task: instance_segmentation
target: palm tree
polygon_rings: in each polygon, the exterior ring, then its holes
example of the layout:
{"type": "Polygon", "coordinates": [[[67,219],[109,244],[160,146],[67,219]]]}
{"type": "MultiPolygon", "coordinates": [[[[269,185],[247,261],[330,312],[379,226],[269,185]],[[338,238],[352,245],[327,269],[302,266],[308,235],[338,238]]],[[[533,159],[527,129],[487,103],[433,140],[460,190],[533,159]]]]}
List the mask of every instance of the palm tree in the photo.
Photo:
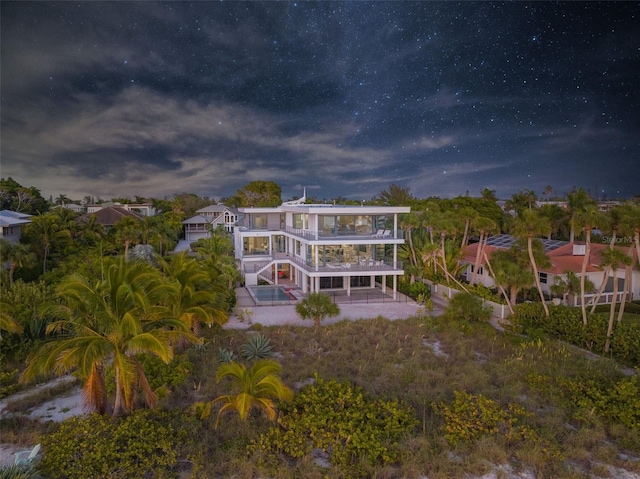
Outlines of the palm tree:
{"type": "Polygon", "coordinates": [[[524,210],[521,215],[515,218],[513,229],[515,236],[526,240],[530,263],[534,274],[534,278],[545,313],[548,318],[549,310],[541,287],[540,280],[533,250],[533,240],[534,236],[547,233],[550,228],[548,221],[542,217],[534,210],[524,210]]]}
{"type": "Polygon", "coordinates": [[[180,320],[167,318],[163,302],[167,296],[167,286],[159,272],[145,263],[137,262],[127,263],[122,257],[116,262],[111,262],[106,270],[105,279],[94,284],[80,274],[68,276],[59,286],[57,292],[63,304],[49,305],[45,311],[57,319],[47,327],[47,334],[57,333],[56,338],[46,343],[28,357],[26,368],[21,377],[22,382],[28,381],[40,374],[53,373],[60,375],[75,369],[77,374],[85,381],[85,400],[90,408],[104,414],[109,406],[105,393],[103,368],[108,364],[112,364],[115,370],[116,395],[113,410],[114,415],[132,411],[134,402],[135,384],[140,385],[150,406],[155,406],[156,396],[150,388],[143,368],[135,356],[141,353],[151,353],[167,363],[173,358],[172,346],[180,336],[195,339],[180,320]]]}
{"type": "Polygon", "coordinates": [[[566,238],[568,234],[567,225],[569,218],[566,211],[556,204],[544,204],[539,210],[541,215],[549,220],[551,226],[547,238],[550,239],[559,235],[563,238],[566,238]]]}
{"type": "MultiPolygon", "coordinates": [[[[628,267],[633,263],[633,259],[625,254],[621,249],[617,248],[608,249],[603,252],[603,265],[607,266],[613,274],[613,295],[611,303],[609,320],[606,339],[604,349],[605,353],[609,352],[610,344],[610,338],[613,331],[613,327],[615,315],[615,310],[617,302],[618,286],[617,270],[621,265],[628,267]]],[[[623,289],[626,293],[626,282],[627,276],[625,271],[625,277],[623,285],[623,289]]]]}
{"type": "Polygon", "coordinates": [[[486,245],[489,236],[499,232],[498,227],[494,221],[485,217],[479,217],[476,221],[474,226],[480,235],[476,255],[472,277],[470,283],[471,285],[475,284],[475,280],[486,245]]]}
{"type": "Polygon", "coordinates": [[[131,244],[136,242],[140,239],[141,233],[141,226],[135,219],[128,217],[123,218],[114,226],[116,241],[124,245],[124,257],[127,258],[128,251],[131,244]]]}
{"type": "Polygon", "coordinates": [[[278,375],[281,369],[276,361],[268,359],[262,359],[255,362],[249,370],[245,365],[233,361],[222,365],[218,370],[216,376],[218,382],[227,377],[231,378],[234,383],[234,394],[220,396],[207,404],[202,414],[203,418],[210,414],[212,405],[216,403],[223,403],[218,413],[214,427],[217,428],[221,414],[230,411],[236,411],[242,420],[246,420],[254,407],[264,412],[270,420],[276,420],[277,410],[274,400],[290,401],[294,394],[282,381],[278,375]]]}
{"type": "Polygon", "coordinates": [[[323,293],[310,293],[308,296],[296,304],[295,308],[298,315],[304,320],[309,319],[313,319],[316,328],[320,326],[321,320],[327,317],[333,317],[340,314],[340,308],[336,304],[332,302],[330,297],[323,293]]]}
{"type": "MultiPolygon", "coordinates": [[[[570,307],[575,305],[575,296],[580,290],[580,278],[572,271],[564,271],[564,278],[556,276],[554,285],[551,288],[551,292],[562,297],[566,294],[567,296],[567,303],[570,307]]],[[[592,281],[587,278],[585,280],[585,290],[589,291],[593,291],[595,287],[592,281]]]]}
{"type": "Polygon", "coordinates": [[[188,256],[186,251],[173,256],[168,260],[161,260],[160,266],[166,277],[171,280],[171,288],[168,292],[168,304],[171,312],[170,317],[177,318],[198,337],[200,332],[200,323],[224,325],[227,321],[228,316],[223,306],[224,302],[215,284],[211,282],[211,277],[198,261],[188,256]]]}
{"type": "Polygon", "coordinates": [[[0,301],[0,340],[2,340],[2,336],[1,332],[5,331],[9,333],[20,334],[23,332],[23,329],[19,322],[17,322],[13,316],[13,305],[9,303],[4,301],[0,301]]]}
{"type": "MultiPolygon", "coordinates": [[[[418,267],[418,261],[415,250],[413,242],[412,233],[413,230],[419,228],[422,224],[422,222],[419,215],[412,212],[405,215],[404,216],[401,221],[401,226],[405,232],[405,237],[407,238],[409,246],[411,263],[414,267],[418,267]]],[[[415,280],[415,277],[412,274],[410,281],[412,284],[415,280]]]]}
{"type": "Polygon", "coordinates": [[[586,325],[588,319],[586,310],[585,293],[586,270],[590,259],[591,247],[591,233],[594,228],[606,221],[605,217],[598,209],[594,202],[585,205],[582,211],[576,213],[574,217],[574,225],[581,225],[585,231],[585,254],[583,260],[581,269],[580,284],[581,312],[582,311],[583,324],[586,325]]]}
{"type": "Polygon", "coordinates": [[[13,244],[4,239],[0,239],[0,263],[9,263],[9,283],[11,287],[14,283],[14,273],[17,267],[18,268],[29,266],[34,263],[36,259],[35,255],[28,246],[21,243],[13,244]]]}
{"type": "Polygon", "coordinates": [[[511,314],[515,314],[514,310],[509,297],[504,288],[503,284],[500,283],[496,274],[492,267],[491,263],[487,254],[483,250],[483,255],[488,269],[489,269],[490,274],[494,279],[496,283],[506,302],[511,314]]]}
{"type": "Polygon", "coordinates": [[[627,209],[625,213],[625,217],[624,224],[628,229],[633,231],[633,244],[635,244],[636,250],[636,259],[640,267],[640,205],[630,205],[627,209]]]}
{"type": "Polygon", "coordinates": [[[524,288],[530,287],[534,281],[533,273],[522,264],[517,257],[518,253],[514,250],[499,250],[494,252],[491,257],[493,266],[491,270],[497,285],[510,291],[508,297],[504,291],[505,298],[511,306],[516,306],[518,292],[524,288]]]}
{"type": "Polygon", "coordinates": [[[457,214],[464,222],[464,231],[461,246],[463,248],[467,246],[469,233],[470,229],[475,223],[478,219],[479,215],[477,211],[471,207],[465,206],[458,210],[457,209],[457,214]]]}
{"type": "Polygon", "coordinates": [[[575,230],[578,225],[577,221],[578,217],[585,209],[587,205],[595,203],[583,188],[578,188],[577,190],[573,190],[567,194],[567,207],[570,218],[570,231],[569,242],[574,242],[575,238],[575,230]]]}
{"type": "Polygon", "coordinates": [[[43,275],[46,271],[46,266],[48,257],[55,238],[57,237],[60,227],[56,217],[54,214],[44,214],[33,217],[31,223],[25,227],[25,234],[32,235],[35,241],[41,245],[43,254],[43,275]]]}

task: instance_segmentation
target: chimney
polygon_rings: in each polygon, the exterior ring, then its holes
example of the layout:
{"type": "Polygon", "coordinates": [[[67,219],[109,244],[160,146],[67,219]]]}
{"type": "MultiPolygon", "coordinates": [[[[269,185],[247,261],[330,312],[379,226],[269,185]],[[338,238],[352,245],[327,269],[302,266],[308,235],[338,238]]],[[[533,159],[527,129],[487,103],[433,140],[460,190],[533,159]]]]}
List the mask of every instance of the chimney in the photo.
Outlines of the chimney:
{"type": "Polygon", "coordinates": [[[586,253],[586,244],[578,243],[574,243],[573,246],[573,256],[584,256],[586,253]]]}

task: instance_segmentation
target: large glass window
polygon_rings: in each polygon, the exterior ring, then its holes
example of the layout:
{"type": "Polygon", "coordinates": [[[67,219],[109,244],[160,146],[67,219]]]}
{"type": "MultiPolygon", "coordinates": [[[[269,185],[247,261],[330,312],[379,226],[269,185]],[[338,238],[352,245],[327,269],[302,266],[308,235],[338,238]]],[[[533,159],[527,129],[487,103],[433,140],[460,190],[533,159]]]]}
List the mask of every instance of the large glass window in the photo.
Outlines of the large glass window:
{"type": "Polygon", "coordinates": [[[355,231],[357,235],[371,235],[373,232],[372,216],[355,216],[355,231]]]}
{"type": "Polygon", "coordinates": [[[335,236],[336,220],[336,216],[319,216],[318,223],[319,233],[324,236],[335,236]]]}
{"type": "Polygon", "coordinates": [[[252,237],[250,238],[244,238],[243,246],[245,255],[264,255],[269,253],[268,237],[252,237]]]}
{"type": "Polygon", "coordinates": [[[272,251],[279,253],[285,253],[286,251],[286,240],[284,236],[282,235],[274,235],[272,238],[272,251]]]}
{"type": "Polygon", "coordinates": [[[252,214],[250,218],[251,218],[251,228],[254,229],[264,229],[266,230],[268,226],[268,219],[267,214],[252,214]]]}
{"type": "Polygon", "coordinates": [[[302,214],[293,214],[293,227],[297,229],[302,229],[303,227],[303,219],[302,214]]]}

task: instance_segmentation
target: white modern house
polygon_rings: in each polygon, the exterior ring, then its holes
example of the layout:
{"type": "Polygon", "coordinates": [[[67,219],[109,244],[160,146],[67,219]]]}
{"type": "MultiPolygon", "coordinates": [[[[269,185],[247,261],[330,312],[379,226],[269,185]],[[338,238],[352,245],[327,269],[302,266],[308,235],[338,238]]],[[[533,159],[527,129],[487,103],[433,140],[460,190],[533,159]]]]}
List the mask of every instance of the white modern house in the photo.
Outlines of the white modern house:
{"type": "Polygon", "coordinates": [[[398,277],[404,274],[403,265],[398,259],[398,247],[404,243],[402,231],[399,227],[399,215],[410,212],[410,207],[344,206],[325,204],[305,204],[303,199],[287,202],[278,207],[264,208],[239,208],[239,220],[234,232],[235,253],[247,286],[257,285],[259,279],[271,284],[278,284],[284,281],[301,289],[303,294],[331,290],[345,290],[348,296],[353,288],[375,288],[379,282],[383,292],[387,292],[387,276],[392,278],[392,295],[396,298],[398,277]]]}
{"type": "Polygon", "coordinates": [[[27,224],[31,223],[31,215],[9,210],[2,210],[0,213],[0,239],[4,239],[13,244],[19,243],[22,235],[22,227],[27,224]]]}

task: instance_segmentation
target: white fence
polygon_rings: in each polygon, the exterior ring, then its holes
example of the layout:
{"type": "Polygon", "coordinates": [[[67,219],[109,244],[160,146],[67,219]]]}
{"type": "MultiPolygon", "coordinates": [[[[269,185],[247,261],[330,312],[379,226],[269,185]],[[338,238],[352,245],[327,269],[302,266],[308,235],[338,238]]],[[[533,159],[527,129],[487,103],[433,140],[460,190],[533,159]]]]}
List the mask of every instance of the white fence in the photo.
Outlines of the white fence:
{"type": "MultiPolygon", "coordinates": [[[[461,292],[460,290],[445,285],[434,283],[427,279],[417,278],[417,280],[429,286],[432,295],[437,295],[444,298],[450,299],[455,295],[461,292]]],[[[485,306],[491,307],[493,311],[493,315],[501,319],[505,319],[510,315],[510,311],[507,305],[493,302],[482,298],[483,304],[485,306]]]]}

